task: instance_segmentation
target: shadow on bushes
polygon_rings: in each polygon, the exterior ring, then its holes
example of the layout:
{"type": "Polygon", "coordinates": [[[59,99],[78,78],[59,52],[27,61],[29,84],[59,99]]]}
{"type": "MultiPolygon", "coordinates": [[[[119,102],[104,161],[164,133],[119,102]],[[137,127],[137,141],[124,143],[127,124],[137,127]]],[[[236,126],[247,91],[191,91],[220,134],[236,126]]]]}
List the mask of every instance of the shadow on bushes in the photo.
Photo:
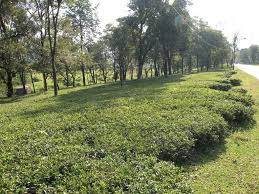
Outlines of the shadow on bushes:
{"type": "Polygon", "coordinates": [[[36,111],[26,111],[22,114],[27,117],[37,116],[43,112],[46,113],[54,113],[58,112],[69,113],[73,113],[73,111],[77,111],[83,108],[82,105],[86,106],[89,105],[100,105],[103,107],[110,106],[114,100],[121,98],[134,98],[135,100],[142,99],[144,95],[145,99],[147,99],[156,93],[160,93],[164,90],[165,84],[173,83],[177,83],[185,81],[184,76],[180,75],[174,75],[168,78],[163,78],[163,77],[144,80],[124,81],[122,88],[119,82],[103,85],[83,88],[79,90],[70,92],[66,94],[61,95],[57,97],[51,98],[55,101],[55,105],[52,104],[41,109],[37,109],[36,111]]]}
{"type": "Polygon", "coordinates": [[[190,157],[180,163],[177,163],[177,165],[185,167],[190,167],[202,165],[215,160],[219,158],[220,156],[221,155],[226,152],[226,144],[225,140],[223,140],[219,143],[211,144],[210,146],[204,147],[199,147],[193,150],[193,151],[190,157]]]}
{"type": "MultiPolygon", "coordinates": [[[[215,160],[219,158],[219,156],[226,152],[226,141],[222,139],[219,143],[215,143],[205,146],[196,146],[195,148],[189,157],[184,160],[175,162],[177,165],[185,167],[190,167],[199,166],[215,160]]],[[[232,125],[230,130],[233,132],[246,131],[253,129],[256,124],[256,120],[255,119],[251,119],[251,120],[243,122],[239,124],[236,123],[232,125]]],[[[230,135],[233,133],[229,134],[230,135]]]]}

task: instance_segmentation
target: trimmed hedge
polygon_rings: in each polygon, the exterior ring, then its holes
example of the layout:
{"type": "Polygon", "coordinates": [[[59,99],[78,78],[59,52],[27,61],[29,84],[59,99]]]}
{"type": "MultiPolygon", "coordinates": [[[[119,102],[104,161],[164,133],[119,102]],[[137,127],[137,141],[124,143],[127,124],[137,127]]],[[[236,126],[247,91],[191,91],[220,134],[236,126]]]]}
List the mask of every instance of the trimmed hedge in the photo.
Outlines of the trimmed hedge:
{"type": "Polygon", "coordinates": [[[247,94],[248,92],[246,89],[242,88],[233,88],[231,91],[243,94],[247,94]]]}
{"type": "Polygon", "coordinates": [[[231,90],[232,86],[231,84],[223,83],[216,83],[209,86],[210,90],[211,89],[222,91],[227,91],[231,90]]]}
{"type": "Polygon", "coordinates": [[[240,125],[244,124],[253,119],[253,116],[255,112],[251,107],[248,107],[243,104],[239,102],[228,100],[230,101],[226,101],[223,103],[216,103],[214,107],[213,106],[213,110],[223,116],[224,119],[231,125],[240,125]]]}
{"type": "Polygon", "coordinates": [[[225,84],[229,84],[235,87],[236,86],[240,86],[242,82],[240,79],[226,79],[218,82],[225,84]]]}
{"type": "Polygon", "coordinates": [[[115,85],[93,89],[71,91],[57,98],[53,98],[43,95],[4,105],[0,112],[0,193],[74,193],[78,192],[85,193],[190,193],[191,191],[186,183],[184,174],[177,165],[189,159],[193,153],[221,142],[227,136],[233,132],[233,128],[252,120],[254,112],[253,106],[254,102],[250,96],[234,88],[228,91],[210,89],[212,84],[221,84],[225,87],[221,80],[210,81],[196,80],[191,79],[181,83],[166,83],[167,79],[160,80],[150,80],[146,82],[133,82],[126,85],[122,88],[115,85]]]}
{"type": "Polygon", "coordinates": [[[226,71],[223,75],[224,78],[230,78],[234,75],[237,74],[237,71],[226,71]]]}
{"type": "Polygon", "coordinates": [[[229,80],[231,85],[234,86],[241,86],[242,81],[239,79],[231,79],[229,80]]]}

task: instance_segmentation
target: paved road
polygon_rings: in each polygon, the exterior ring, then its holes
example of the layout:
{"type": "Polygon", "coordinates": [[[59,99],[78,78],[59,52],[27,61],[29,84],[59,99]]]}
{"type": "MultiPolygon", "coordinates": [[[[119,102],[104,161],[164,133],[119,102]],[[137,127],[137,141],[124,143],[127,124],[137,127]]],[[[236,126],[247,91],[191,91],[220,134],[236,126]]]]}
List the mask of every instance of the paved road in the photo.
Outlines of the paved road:
{"type": "Polygon", "coordinates": [[[250,65],[240,64],[236,64],[235,66],[241,70],[257,78],[258,80],[259,78],[259,66],[250,65]]]}

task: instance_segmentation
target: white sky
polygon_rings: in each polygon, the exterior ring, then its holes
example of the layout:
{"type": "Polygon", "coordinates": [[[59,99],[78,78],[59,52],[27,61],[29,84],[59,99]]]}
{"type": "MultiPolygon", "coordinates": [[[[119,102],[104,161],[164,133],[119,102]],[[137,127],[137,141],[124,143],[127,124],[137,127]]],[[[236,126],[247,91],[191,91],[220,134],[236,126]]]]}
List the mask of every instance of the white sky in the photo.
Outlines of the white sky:
{"type": "MultiPolygon", "coordinates": [[[[192,0],[193,4],[189,9],[192,16],[197,16],[204,19],[206,21],[213,27],[217,29],[222,30],[227,37],[231,40],[234,33],[239,32],[240,36],[246,38],[246,40],[241,40],[239,43],[239,47],[242,48],[248,47],[252,44],[259,44],[259,25],[258,21],[259,17],[259,0],[192,0]]],[[[115,23],[117,18],[127,15],[128,11],[127,5],[130,0],[90,0],[95,4],[99,3],[99,8],[98,10],[102,28],[109,23],[115,23]]]]}

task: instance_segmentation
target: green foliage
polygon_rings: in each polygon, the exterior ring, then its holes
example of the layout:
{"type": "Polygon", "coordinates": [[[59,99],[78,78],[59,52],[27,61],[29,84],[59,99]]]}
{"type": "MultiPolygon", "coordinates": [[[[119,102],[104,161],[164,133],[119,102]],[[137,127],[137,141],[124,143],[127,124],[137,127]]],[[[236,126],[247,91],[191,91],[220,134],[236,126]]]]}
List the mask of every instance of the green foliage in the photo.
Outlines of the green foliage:
{"type": "MultiPolygon", "coordinates": [[[[191,167],[189,166],[188,170],[191,169],[190,174],[190,184],[194,193],[257,193],[259,190],[259,178],[258,180],[259,169],[255,167],[259,157],[259,150],[254,148],[259,147],[259,130],[258,125],[250,125],[242,128],[236,127],[232,129],[237,131],[226,139],[226,143],[209,150],[201,156],[197,162],[192,163],[191,167]]],[[[259,96],[259,91],[258,87],[259,81],[255,78],[238,70],[238,74],[234,77],[242,80],[242,87],[251,94],[256,100],[259,96]]],[[[257,111],[254,117],[257,123],[259,120],[259,112],[257,111]]],[[[259,109],[259,101],[255,101],[255,108],[259,109]]],[[[239,93],[240,88],[234,88],[234,93],[239,93]]],[[[244,96],[242,93],[237,96],[244,96]]]]}
{"type": "Polygon", "coordinates": [[[248,92],[246,89],[242,88],[233,88],[231,91],[237,92],[243,94],[247,94],[248,92]]]}
{"type": "Polygon", "coordinates": [[[220,83],[227,84],[229,84],[233,86],[240,86],[242,82],[242,81],[238,79],[228,79],[220,81],[220,83]]]}
{"type": "Polygon", "coordinates": [[[64,192],[73,193],[79,191],[85,193],[106,193],[110,192],[131,193],[165,193],[169,192],[178,193],[191,193],[190,188],[186,183],[184,174],[172,162],[181,163],[192,157],[192,153],[220,142],[233,131],[233,126],[240,125],[246,121],[250,121],[254,111],[252,107],[253,102],[250,96],[234,91],[225,92],[209,89],[210,82],[205,80],[200,73],[201,77],[184,80],[180,77],[133,82],[129,82],[122,89],[118,84],[82,89],[65,90],[58,98],[51,98],[51,94],[25,98],[21,101],[1,105],[0,113],[0,146],[1,192],[64,192]],[[16,110],[10,113],[9,109],[16,110]]]}
{"type": "Polygon", "coordinates": [[[216,83],[209,86],[211,89],[222,91],[229,91],[232,87],[232,85],[231,84],[223,83],[216,83]]]}
{"type": "Polygon", "coordinates": [[[38,82],[43,81],[41,79],[37,77],[33,77],[33,81],[36,82],[38,82]]]}
{"type": "Polygon", "coordinates": [[[254,115],[255,111],[248,106],[248,107],[243,104],[239,102],[228,100],[230,101],[226,101],[223,103],[216,104],[214,108],[212,109],[214,110],[218,113],[222,115],[226,121],[233,125],[241,125],[252,120],[254,115]]]}
{"type": "Polygon", "coordinates": [[[242,81],[239,79],[231,79],[229,80],[231,85],[234,86],[241,86],[242,81]]]}
{"type": "Polygon", "coordinates": [[[241,49],[239,53],[239,62],[245,64],[258,64],[259,62],[259,46],[257,45],[251,45],[249,48],[241,49]]]}
{"type": "Polygon", "coordinates": [[[223,76],[224,77],[229,79],[230,78],[234,75],[238,73],[235,71],[226,71],[223,76]]]}

